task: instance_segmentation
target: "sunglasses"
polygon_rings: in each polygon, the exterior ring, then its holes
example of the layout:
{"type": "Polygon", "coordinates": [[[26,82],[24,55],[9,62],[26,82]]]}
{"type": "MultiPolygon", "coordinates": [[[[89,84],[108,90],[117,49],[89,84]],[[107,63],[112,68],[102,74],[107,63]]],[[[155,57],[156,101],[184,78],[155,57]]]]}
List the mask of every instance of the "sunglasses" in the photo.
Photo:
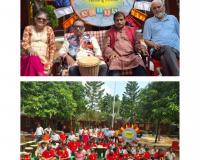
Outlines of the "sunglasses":
{"type": "Polygon", "coordinates": [[[86,27],[83,26],[74,26],[75,29],[79,29],[78,28],[82,30],[86,27]]]}
{"type": "Polygon", "coordinates": [[[45,22],[48,20],[44,18],[37,17],[37,20],[45,22]]]}

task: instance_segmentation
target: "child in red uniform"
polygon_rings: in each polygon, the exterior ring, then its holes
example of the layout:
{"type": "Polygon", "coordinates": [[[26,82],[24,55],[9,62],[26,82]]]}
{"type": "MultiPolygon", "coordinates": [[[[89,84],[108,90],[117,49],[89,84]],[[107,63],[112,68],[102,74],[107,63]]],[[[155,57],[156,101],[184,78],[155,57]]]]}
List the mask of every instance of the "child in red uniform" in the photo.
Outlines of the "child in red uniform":
{"type": "Polygon", "coordinates": [[[31,157],[29,153],[23,153],[25,154],[21,155],[20,160],[31,160],[31,157]]]}
{"type": "Polygon", "coordinates": [[[136,149],[136,153],[134,157],[135,157],[135,160],[141,160],[142,158],[140,153],[138,149],[136,149]]]}
{"type": "Polygon", "coordinates": [[[54,159],[55,153],[55,152],[52,148],[50,143],[49,145],[48,143],[47,148],[42,154],[42,156],[41,160],[54,160],[55,158],[54,159]]]}
{"type": "Polygon", "coordinates": [[[67,151],[68,150],[66,150],[61,146],[58,147],[60,148],[56,151],[58,152],[56,153],[59,159],[60,160],[65,160],[70,157],[69,156],[69,155],[67,151]]]}
{"type": "Polygon", "coordinates": [[[88,156],[88,160],[97,160],[97,154],[94,149],[91,149],[91,152],[88,156]]]}
{"type": "Polygon", "coordinates": [[[144,160],[150,160],[151,158],[151,154],[149,152],[149,148],[146,148],[145,151],[144,156],[143,154],[144,160]]]}
{"type": "Polygon", "coordinates": [[[63,142],[64,141],[67,139],[66,134],[62,131],[59,136],[61,141],[63,142]]]}
{"type": "Polygon", "coordinates": [[[68,145],[69,149],[73,152],[75,152],[80,145],[79,143],[73,140],[69,142],[68,145]]]}

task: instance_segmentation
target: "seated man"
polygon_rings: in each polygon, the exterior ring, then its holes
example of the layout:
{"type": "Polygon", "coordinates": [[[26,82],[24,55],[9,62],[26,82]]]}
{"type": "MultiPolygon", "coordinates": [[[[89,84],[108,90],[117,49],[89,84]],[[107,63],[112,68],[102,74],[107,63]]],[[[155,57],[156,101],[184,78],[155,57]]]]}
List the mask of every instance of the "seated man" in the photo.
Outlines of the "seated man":
{"type": "Polygon", "coordinates": [[[72,76],[80,76],[79,68],[76,61],[79,58],[83,56],[94,56],[98,57],[101,61],[99,71],[99,76],[106,76],[107,74],[107,66],[103,60],[102,55],[102,51],[101,53],[100,47],[95,37],[92,36],[83,32],[85,31],[84,22],[81,20],[76,20],[74,23],[73,28],[74,26],[74,34],[68,37],[67,40],[65,40],[63,45],[59,52],[62,57],[65,58],[69,66],[70,66],[69,71],[69,75],[72,76]]]}
{"type": "Polygon", "coordinates": [[[131,27],[127,26],[125,26],[126,21],[125,20],[125,14],[122,12],[117,11],[114,15],[114,26],[109,30],[105,39],[104,50],[104,55],[108,62],[111,77],[112,76],[119,76],[121,75],[121,71],[126,70],[130,70],[130,68],[133,72],[133,75],[138,76],[146,76],[147,74],[145,70],[145,66],[143,61],[141,57],[137,52],[143,48],[145,47],[141,44],[136,44],[135,37],[135,29],[131,27]]]}
{"type": "Polygon", "coordinates": [[[172,15],[167,15],[165,12],[165,8],[163,2],[160,0],[153,0],[151,4],[151,9],[154,15],[154,17],[152,17],[146,20],[144,27],[144,38],[147,45],[152,48],[151,50],[151,54],[152,58],[154,58],[161,61],[162,73],[165,76],[178,76],[179,74],[179,67],[177,61],[179,58],[179,23],[176,17],[172,15]]]}

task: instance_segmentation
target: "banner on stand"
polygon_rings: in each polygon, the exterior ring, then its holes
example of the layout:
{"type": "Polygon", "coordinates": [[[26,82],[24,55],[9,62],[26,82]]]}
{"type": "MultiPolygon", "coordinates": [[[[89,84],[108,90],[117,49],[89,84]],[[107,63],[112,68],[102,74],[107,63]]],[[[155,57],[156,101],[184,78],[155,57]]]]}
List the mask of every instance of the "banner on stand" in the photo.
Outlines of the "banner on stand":
{"type": "Polygon", "coordinates": [[[87,23],[92,25],[101,27],[110,26],[114,24],[113,18],[113,14],[117,12],[117,11],[121,11],[128,15],[130,11],[133,7],[135,0],[83,0],[71,0],[71,5],[78,16],[87,23]]]}

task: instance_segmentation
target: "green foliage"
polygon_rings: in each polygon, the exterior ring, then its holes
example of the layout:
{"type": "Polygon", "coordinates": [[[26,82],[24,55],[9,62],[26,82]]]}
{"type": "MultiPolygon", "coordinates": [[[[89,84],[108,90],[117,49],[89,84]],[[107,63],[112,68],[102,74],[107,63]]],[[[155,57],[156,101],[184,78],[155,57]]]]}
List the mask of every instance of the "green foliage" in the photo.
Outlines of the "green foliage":
{"type": "Polygon", "coordinates": [[[21,111],[33,117],[55,118],[68,118],[74,114],[76,110],[77,106],[77,105],[73,97],[71,90],[70,90],[68,85],[62,82],[22,82],[21,85],[21,111]]]}
{"type": "Polygon", "coordinates": [[[105,120],[106,118],[106,117],[105,113],[101,112],[99,112],[92,110],[89,109],[84,112],[85,113],[80,114],[77,120],[80,121],[89,121],[87,122],[91,121],[100,122],[105,120]]]}
{"type": "Polygon", "coordinates": [[[98,105],[103,95],[104,91],[105,90],[101,88],[104,83],[104,82],[93,81],[91,82],[86,82],[85,87],[86,97],[88,101],[88,105],[87,105],[89,109],[94,110],[99,110],[99,109],[98,105]]]}
{"type": "Polygon", "coordinates": [[[131,117],[133,112],[135,112],[135,110],[137,103],[137,99],[139,91],[139,87],[137,82],[128,82],[126,86],[126,90],[124,94],[123,94],[121,107],[120,110],[120,116],[127,119],[127,118],[131,117]]]}
{"type": "Polygon", "coordinates": [[[54,12],[55,8],[54,6],[50,5],[45,5],[43,8],[43,10],[47,13],[49,20],[49,22],[52,27],[53,28],[54,28],[58,27],[59,23],[58,25],[58,20],[54,12]]]}
{"type": "Polygon", "coordinates": [[[84,95],[86,95],[85,90],[85,88],[81,82],[65,82],[68,84],[69,88],[72,92],[73,98],[76,102],[77,106],[77,109],[75,114],[78,115],[81,113],[85,112],[86,111],[86,107],[87,103],[86,99],[84,95]]]}
{"type": "Polygon", "coordinates": [[[136,109],[137,113],[137,116],[141,119],[147,122],[152,122],[156,123],[156,130],[157,132],[155,142],[157,142],[158,133],[159,133],[160,124],[170,124],[174,123],[178,124],[179,122],[179,83],[177,82],[152,82],[145,88],[140,92],[139,97],[139,101],[138,105],[136,109]]]}
{"type": "Polygon", "coordinates": [[[101,98],[103,99],[100,99],[99,107],[101,111],[102,112],[106,112],[104,113],[111,114],[112,112],[113,100],[113,96],[107,93],[106,94],[106,95],[101,98]]]}

